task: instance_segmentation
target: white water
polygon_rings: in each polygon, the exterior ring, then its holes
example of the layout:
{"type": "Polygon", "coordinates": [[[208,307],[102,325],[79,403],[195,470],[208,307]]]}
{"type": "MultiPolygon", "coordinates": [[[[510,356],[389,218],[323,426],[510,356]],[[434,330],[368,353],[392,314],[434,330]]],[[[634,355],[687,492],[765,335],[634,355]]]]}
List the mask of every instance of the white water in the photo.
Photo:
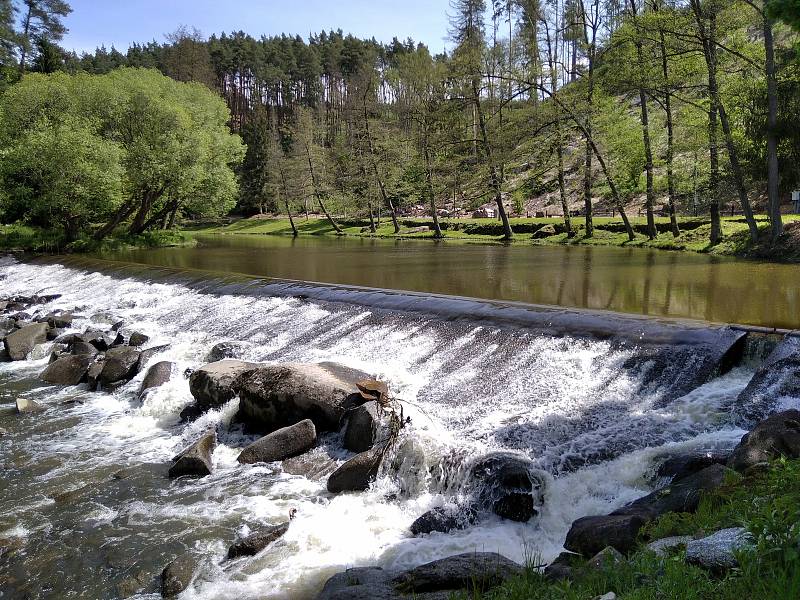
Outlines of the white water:
{"type": "MultiPolygon", "coordinates": [[[[638,350],[618,350],[609,342],[542,336],[527,330],[483,323],[442,321],[435,317],[263,296],[203,293],[177,283],[150,283],[50,265],[4,263],[0,294],[63,293],[43,309],[76,308],[84,316],[107,311],[124,319],[127,326],[152,337],[148,345],[170,344],[155,360],[172,360],[178,365],[173,380],[138,403],[136,395],[143,374],[112,394],[75,389],[41,388],[31,383],[48,360],[0,364],[0,427],[9,429],[0,439],[4,488],[0,493],[0,537],[21,537],[30,548],[29,577],[48,577],[54,563],[76,573],[45,588],[59,596],[115,597],[117,582],[139,576],[150,591],[161,568],[187,546],[207,557],[185,598],[312,598],[329,576],[350,566],[378,565],[402,569],[467,550],[495,551],[521,562],[534,556],[547,561],[559,552],[570,523],[581,515],[606,513],[648,492],[656,458],[680,450],[731,448],[744,433],[729,423],[729,405],[751,378],[752,368],[740,367],[676,400],[663,402],[660,385],[645,387],[647,365],[636,370],[623,366],[638,350]],[[192,400],[182,371],[202,365],[213,343],[238,339],[251,343],[246,359],[261,361],[335,361],[387,380],[394,395],[403,401],[413,424],[404,433],[417,452],[401,453],[407,464],[422,460],[426,469],[386,473],[367,493],[332,496],[325,491],[325,481],[284,474],[278,465],[240,466],[236,461],[239,449],[251,440],[231,424],[237,400],[189,425],[179,425],[178,412],[192,400]],[[407,528],[422,513],[449,500],[433,477],[424,475],[454,453],[476,457],[499,448],[525,452],[550,476],[542,515],[525,525],[488,517],[467,530],[413,538],[407,528]],[[162,466],[210,425],[218,428],[220,442],[214,454],[215,474],[196,481],[169,481],[162,466]],[[229,543],[258,524],[284,522],[293,507],[299,512],[283,539],[259,556],[223,563],[229,543]],[[50,407],[43,415],[20,418],[10,414],[17,391],[50,407]],[[59,503],[56,495],[78,489],[78,498],[59,503]],[[53,556],[80,545],[81,558],[53,556]],[[125,466],[135,469],[130,477],[112,477],[125,466]],[[83,404],[61,404],[77,397],[83,404]],[[395,496],[401,488],[413,494],[395,496]]],[[[335,435],[327,437],[322,450],[344,459],[335,435]]]]}

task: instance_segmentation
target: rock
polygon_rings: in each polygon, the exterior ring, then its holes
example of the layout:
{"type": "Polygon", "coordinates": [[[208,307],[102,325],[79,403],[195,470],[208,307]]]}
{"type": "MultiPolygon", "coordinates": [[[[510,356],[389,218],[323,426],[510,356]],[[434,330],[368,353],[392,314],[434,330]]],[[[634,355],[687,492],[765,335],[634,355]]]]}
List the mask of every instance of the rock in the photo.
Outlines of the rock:
{"type": "Polygon", "coordinates": [[[665,461],[660,464],[657,469],[656,475],[661,478],[668,478],[672,480],[678,480],[698,472],[714,464],[724,464],[728,461],[728,456],[720,453],[706,452],[700,453],[686,453],[668,457],[665,461]]]}
{"type": "Polygon", "coordinates": [[[383,448],[377,446],[370,450],[359,454],[344,463],[329,476],[327,486],[328,492],[337,493],[348,491],[365,491],[377,475],[383,456],[383,448]]]}
{"type": "Polygon", "coordinates": [[[37,320],[47,323],[52,328],[68,328],[72,325],[74,318],[73,314],[69,312],[52,312],[37,320]]]}
{"type": "Polygon", "coordinates": [[[71,354],[76,355],[86,355],[93,356],[99,353],[98,352],[97,348],[93,345],[86,342],[82,340],[77,340],[71,343],[70,350],[71,354]]]}
{"type": "Polygon", "coordinates": [[[478,459],[470,469],[470,477],[478,487],[477,496],[480,501],[501,517],[520,522],[526,522],[537,514],[544,501],[546,476],[535,467],[532,461],[526,457],[507,452],[499,452],[478,459]]]}
{"type": "Polygon", "coordinates": [[[745,435],[735,449],[728,462],[728,466],[742,472],[749,467],[758,463],[767,462],[777,457],[800,458],[800,410],[788,410],[783,412],[773,415],[762,421],[751,431],[745,435]]]}
{"type": "Polygon", "coordinates": [[[191,583],[197,564],[193,556],[189,554],[185,554],[172,561],[161,573],[161,595],[165,598],[171,598],[176,596],[188,588],[191,583]]]}
{"type": "Polygon", "coordinates": [[[621,553],[609,545],[586,562],[587,568],[598,570],[608,568],[616,565],[625,561],[625,560],[621,553]]]}
{"type": "Polygon", "coordinates": [[[140,354],[139,361],[137,365],[137,372],[141,372],[147,365],[152,358],[156,355],[168,349],[170,345],[161,345],[152,347],[151,347],[141,351],[140,354]]]}
{"type": "Polygon", "coordinates": [[[363,452],[370,449],[376,441],[381,422],[378,411],[378,404],[374,401],[370,401],[358,407],[350,410],[347,414],[347,423],[343,440],[343,446],[348,450],[354,452],[363,452]]]}
{"type": "Polygon", "coordinates": [[[307,419],[294,425],[277,430],[263,437],[246,447],[237,458],[238,462],[243,464],[264,463],[282,460],[301,454],[312,448],[316,441],[316,430],[312,421],[307,419]]]}
{"type": "Polygon", "coordinates": [[[590,516],[581,518],[573,522],[564,542],[565,549],[589,557],[592,557],[609,545],[624,554],[634,549],[636,545],[638,532],[649,520],[647,517],[637,514],[624,515],[590,516]]]}
{"type": "Polygon", "coordinates": [[[386,571],[379,567],[348,568],[345,572],[338,573],[328,579],[316,600],[396,600],[402,597],[395,589],[392,580],[395,575],[391,572],[386,571]]]}
{"type": "Polygon", "coordinates": [[[786,335],[775,347],[753,376],[747,386],[739,395],[733,405],[734,414],[739,417],[739,422],[748,428],[775,410],[784,398],[797,398],[800,394],[800,337],[786,335]]]}
{"type": "Polygon", "coordinates": [[[93,346],[98,350],[104,352],[113,346],[116,341],[116,337],[109,336],[104,332],[90,330],[82,334],[77,337],[84,342],[93,346]]]}
{"type": "Polygon", "coordinates": [[[594,597],[592,600],[617,600],[617,595],[613,592],[608,592],[608,593],[594,597]]]}
{"type": "Polygon", "coordinates": [[[751,544],[751,539],[747,531],[743,528],[731,528],[718,531],[711,535],[701,539],[689,541],[686,546],[686,561],[716,572],[723,571],[737,567],[738,563],[735,556],[735,552],[751,544]]]}
{"type": "Polygon", "coordinates": [[[107,386],[119,382],[123,382],[129,380],[136,375],[140,352],[130,347],[115,347],[106,352],[103,368],[98,379],[102,385],[107,386]]]}
{"type": "Polygon", "coordinates": [[[389,397],[388,386],[385,382],[373,379],[369,379],[356,382],[356,385],[364,401],[380,401],[389,397]]]}
{"type": "Polygon", "coordinates": [[[199,407],[204,410],[220,407],[233,398],[239,391],[242,378],[247,374],[258,368],[259,364],[227,359],[217,362],[208,364],[198,369],[192,373],[189,379],[190,390],[199,407]]]}
{"type": "Polygon", "coordinates": [[[562,552],[544,570],[545,577],[550,581],[560,581],[572,579],[573,575],[573,563],[579,555],[569,552],[562,552]]]}
{"type": "Polygon", "coordinates": [[[680,546],[685,546],[688,542],[694,539],[690,536],[673,536],[656,540],[647,544],[647,548],[653,552],[658,556],[662,557],[667,555],[669,551],[680,546]]]}
{"type": "Polygon", "coordinates": [[[98,324],[111,326],[112,328],[117,325],[124,323],[122,318],[107,312],[100,312],[102,313],[97,313],[90,316],[90,321],[98,324]]]}
{"type": "Polygon", "coordinates": [[[48,325],[45,323],[34,323],[25,326],[7,335],[3,340],[5,349],[12,361],[24,361],[37,344],[41,344],[47,342],[47,335],[48,325]]]}
{"type": "Polygon", "coordinates": [[[263,527],[251,533],[247,536],[239,540],[229,547],[227,558],[234,559],[243,556],[253,556],[257,554],[273,542],[283,536],[289,528],[290,523],[287,522],[279,525],[263,527]]]}
{"type": "Polygon", "coordinates": [[[436,532],[446,533],[453,530],[463,529],[474,523],[477,518],[477,512],[471,507],[437,507],[424,513],[411,524],[410,529],[411,533],[416,536],[436,532]]]}
{"type": "Polygon", "coordinates": [[[669,485],[659,489],[611,513],[613,515],[640,514],[651,520],[668,512],[694,512],[698,507],[702,494],[718,488],[724,483],[726,474],[731,472],[724,465],[714,464],[694,474],[675,481],[669,485]]]}
{"type": "Polygon", "coordinates": [[[88,355],[76,356],[70,355],[59,358],[55,361],[49,364],[41,374],[39,378],[48,383],[66,386],[74,386],[84,381],[88,370],[93,361],[93,357],[88,355]]]}
{"type": "Polygon", "coordinates": [[[464,589],[486,591],[523,572],[523,567],[499,554],[493,553],[466,553],[430,562],[410,570],[397,577],[393,581],[398,589],[404,592],[412,592],[417,593],[464,589]]]}
{"type": "Polygon", "coordinates": [[[189,423],[194,421],[203,415],[203,411],[195,402],[183,408],[179,414],[180,421],[183,423],[189,423]]]}
{"type": "Polygon", "coordinates": [[[305,477],[311,480],[316,480],[328,476],[338,468],[338,464],[326,454],[315,452],[309,452],[302,455],[284,460],[281,464],[282,470],[286,473],[305,477]]]}
{"type": "MultiPolygon", "coordinates": [[[[50,328],[47,332],[47,341],[54,341],[60,336],[64,334],[64,330],[57,328],[50,328]]],[[[2,331],[0,331],[0,335],[2,335],[2,331]]]]}
{"type": "Polygon", "coordinates": [[[104,363],[101,359],[101,361],[95,362],[90,365],[87,371],[86,377],[88,386],[91,391],[97,390],[99,383],[99,379],[104,367],[104,363]]]}
{"type": "Polygon", "coordinates": [[[217,362],[226,359],[241,359],[243,356],[246,350],[250,348],[250,345],[244,342],[230,341],[219,343],[213,346],[209,353],[208,358],[209,362],[217,362]]]}
{"type": "Polygon", "coordinates": [[[50,347],[50,352],[49,363],[55,362],[58,359],[68,355],[68,347],[63,344],[53,343],[50,347]]]}
{"type": "Polygon", "coordinates": [[[188,475],[203,477],[211,474],[213,469],[212,459],[211,455],[216,445],[216,434],[213,430],[202,436],[200,439],[183,451],[173,459],[173,465],[169,468],[168,477],[173,478],[188,475]]]}
{"type": "Polygon", "coordinates": [[[133,331],[129,337],[128,344],[132,347],[139,347],[144,345],[150,338],[146,335],[139,332],[133,331]]]}
{"type": "Polygon", "coordinates": [[[147,391],[158,387],[166,383],[170,380],[173,367],[173,362],[161,361],[150,367],[145,375],[139,390],[139,397],[142,398],[147,391]]]}
{"type": "Polygon", "coordinates": [[[27,399],[23,398],[18,398],[16,401],[16,409],[19,414],[31,414],[44,411],[45,409],[44,407],[32,400],[27,399]]]}
{"type": "Polygon", "coordinates": [[[238,418],[253,430],[272,431],[308,418],[314,422],[318,432],[338,431],[347,410],[364,402],[355,383],[366,378],[364,373],[331,363],[313,364],[287,364],[262,366],[242,376],[239,393],[240,399],[238,418]]]}

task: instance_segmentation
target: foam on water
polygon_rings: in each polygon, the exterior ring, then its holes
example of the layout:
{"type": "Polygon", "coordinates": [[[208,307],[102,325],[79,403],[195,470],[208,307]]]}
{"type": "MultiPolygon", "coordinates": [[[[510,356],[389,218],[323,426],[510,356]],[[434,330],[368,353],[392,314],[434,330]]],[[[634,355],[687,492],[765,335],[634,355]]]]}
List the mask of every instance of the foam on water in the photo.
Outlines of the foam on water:
{"type": "MultiPolygon", "coordinates": [[[[115,597],[117,583],[131,577],[155,577],[166,562],[188,547],[207,557],[185,598],[311,598],[329,576],[347,567],[376,564],[392,569],[406,568],[463,551],[496,551],[520,562],[533,555],[548,560],[559,552],[570,523],[581,515],[605,513],[650,491],[656,458],[681,450],[731,448],[743,433],[730,421],[730,404],[751,378],[753,368],[739,367],[675,400],[664,401],[663,383],[644,386],[651,365],[645,361],[631,369],[637,346],[615,346],[612,341],[547,336],[524,328],[283,297],[222,293],[212,287],[205,293],[178,283],[117,277],[60,266],[25,264],[4,259],[0,294],[60,293],[64,296],[42,308],[75,308],[88,319],[75,321],[80,330],[94,313],[109,312],[151,338],[147,345],[170,345],[150,361],[169,360],[177,364],[172,381],[136,400],[143,374],[113,393],[45,387],[33,382],[48,360],[0,364],[0,389],[13,390],[0,397],[0,428],[10,423],[14,396],[21,394],[49,407],[46,413],[19,420],[0,440],[1,467],[17,486],[0,492],[0,537],[21,537],[40,558],[27,564],[28,577],[47,578],[56,565],[77,574],[47,587],[65,596],[115,597]],[[240,448],[253,439],[233,424],[237,400],[189,425],[181,425],[177,414],[192,400],[183,371],[203,365],[211,345],[228,339],[248,342],[245,359],[257,361],[334,361],[386,379],[412,421],[390,469],[365,493],[334,496],[325,491],[325,480],[285,474],[277,464],[244,466],[235,461],[240,448]],[[524,453],[549,475],[542,515],[524,525],[489,517],[467,530],[412,538],[407,527],[425,511],[452,500],[434,468],[452,459],[456,466],[498,449],[524,453]],[[199,480],[168,481],[164,473],[172,457],[211,426],[219,431],[213,475],[199,480]],[[260,524],[284,522],[292,508],[299,512],[285,536],[263,555],[223,563],[228,544],[260,524]],[[85,551],[80,560],[54,556],[78,537],[85,551]]],[[[332,456],[346,458],[334,434],[320,441],[332,456]]]]}

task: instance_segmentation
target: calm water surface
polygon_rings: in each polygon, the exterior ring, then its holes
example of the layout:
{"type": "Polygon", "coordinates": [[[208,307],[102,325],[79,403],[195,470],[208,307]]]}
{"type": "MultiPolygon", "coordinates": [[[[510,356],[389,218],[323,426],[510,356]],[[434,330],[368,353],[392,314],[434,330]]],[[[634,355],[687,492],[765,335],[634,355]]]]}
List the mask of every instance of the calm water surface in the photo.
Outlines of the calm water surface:
{"type": "Polygon", "coordinates": [[[422,241],[352,238],[221,235],[198,236],[198,247],[108,252],[103,258],[153,265],[404,290],[584,308],[601,309],[657,316],[685,317],[718,322],[739,323],[800,329],[800,266],[753,262],[697,254],[599,247],[508,246],[437,243],[422,241]]]}

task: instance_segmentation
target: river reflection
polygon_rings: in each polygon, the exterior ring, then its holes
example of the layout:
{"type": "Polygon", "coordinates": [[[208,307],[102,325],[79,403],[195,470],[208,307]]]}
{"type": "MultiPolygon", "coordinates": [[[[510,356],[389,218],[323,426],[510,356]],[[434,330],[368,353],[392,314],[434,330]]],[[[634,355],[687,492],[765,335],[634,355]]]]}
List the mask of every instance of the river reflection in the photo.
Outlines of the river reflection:
{"type": "Polygon", "coordinates": [[[476,245],[441,242],[355,238],[262,236],[239,235],[198,236],[198,247],[119,251],[104,254],[102,258],[163,266],[425,292],[635,313],[658,316],[686,317],[718,322],[740,323],[800,329],[800,288],[798,284],[799,266],[753,262],[689,253],[598,247],[476,245]]]}

